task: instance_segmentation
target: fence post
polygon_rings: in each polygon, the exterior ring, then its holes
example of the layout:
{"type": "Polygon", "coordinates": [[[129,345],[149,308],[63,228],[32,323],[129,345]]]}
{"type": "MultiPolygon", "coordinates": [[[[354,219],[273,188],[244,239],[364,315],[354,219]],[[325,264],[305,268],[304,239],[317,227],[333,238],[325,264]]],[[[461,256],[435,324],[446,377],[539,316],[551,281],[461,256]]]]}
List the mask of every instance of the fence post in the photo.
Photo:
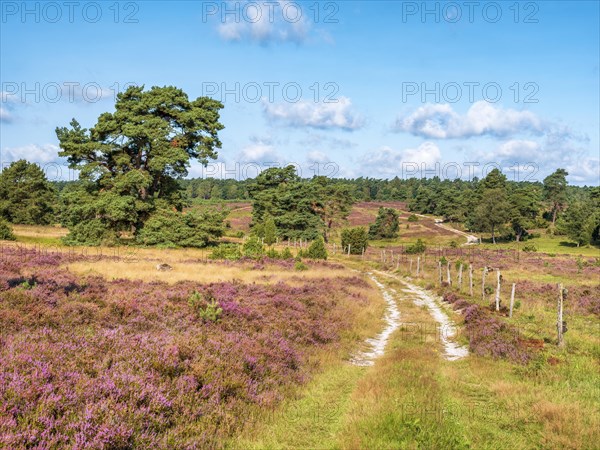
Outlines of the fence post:
{"type": "Polygon", "coordinates": [[[514,301],[515,295],[516,283],[512,283],[511,296],[510,302],[510,306],[509,317],[512,318],[513,312],[514,301]]]}

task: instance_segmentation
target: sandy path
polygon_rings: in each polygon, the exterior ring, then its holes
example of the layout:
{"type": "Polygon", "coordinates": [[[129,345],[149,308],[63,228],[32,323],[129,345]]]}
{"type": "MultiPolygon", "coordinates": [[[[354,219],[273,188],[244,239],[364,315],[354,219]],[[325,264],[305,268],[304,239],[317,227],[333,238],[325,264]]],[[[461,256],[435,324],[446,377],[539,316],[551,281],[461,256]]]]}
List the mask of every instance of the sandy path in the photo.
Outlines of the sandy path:
{"type": "Polygon", "coordinates": [[[418,306],[426,306],[432,317],[437,322],[439,336],[445,351],[444,355],[446,359],[451,361],[463,358],[469,355],[468,348],[455,342],[454,339],[457,333],[457,327],[442,308],[440,302],[426,290],[410,283],[402,278],[384,272],[374,271],[378,274],[392,278],[400,282],[407,287],[401,290],[418,306]]]}

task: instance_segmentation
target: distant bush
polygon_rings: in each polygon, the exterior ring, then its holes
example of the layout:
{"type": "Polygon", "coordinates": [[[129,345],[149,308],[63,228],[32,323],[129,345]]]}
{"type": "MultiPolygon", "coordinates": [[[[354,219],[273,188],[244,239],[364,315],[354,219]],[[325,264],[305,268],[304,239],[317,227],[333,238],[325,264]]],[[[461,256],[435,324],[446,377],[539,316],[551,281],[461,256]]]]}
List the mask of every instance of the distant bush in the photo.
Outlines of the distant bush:
{"type": "Polygon", "coordinates": [[[393,238],[398,235],[399,225],[399,216],[397,211],[392,208],[386,208],[380,207],[376,220],[369,228],[368,235],[368,239],[384,239],[393,238]]]}
{"type": "Polygon", "coordinates": [[[303,271],[308,270],[308,266],[301,261],[296,261],[295,266],[295,270],[299,271],[303,271]]]}
{"type": "Polygon", "coordinates": [[[9,240],[13,241],[16,240],[11,227],[5,220],[1,219],[0,220],[0,240],[9,240]]]}
{"type": "Polygon", "coordinates": [[[310,245],[307,252],[307,257],[313,259],[321,259],[326,260],[328,255],[323,238],[319,237],[314,241],[310,245]]]}
{"type": "Polygon", "coordinates": [[[195,290],[188,299],[188,303],[194,312],[205,322],[217,322],[219,321],[223,311],[216,300],[210,292],[201,294],[195,290]]]}
{"type": "Polygon", "coordinates": [[[524,246],[523,246],[522,250],[525,252],[537,252],[537,246],[534,244],[528,244],[524,246]]]}
{"type": "Polygon", "coordinates": [[[269,258],[276,259],[280,259],[281,257],[281,255],[277,250],[273,248],[269,248],[266,252],[265,255],[269,258]]]}
{"type": "Polygon", "coordinates": [[[449,245],[452,248],[457,248],[458,246],[457,242],[454,240],[452,240],[449,245]]]}
{"type": "Polygon", "coordinates": [[[419,221],[419,219],[415,214],[411,214],[408,218],[407,220],[410,222],[415,222],[419,221]]]}
{"type": "Polygon", "coordinates": [[[418,240],[413,244],[405,248],[405,253],[410,254],[417,254],[422,253],[426,250],[426,246],[424,242],[420,239],[416,239],[418,240]]]}
{"type": "Polygon", "coordinates": [[[251,236],[246,241],[243,246],[243,255],[250,258],[257,259],[261,258],[264,254],[264,247],[260,239],[256,236],[251,236]]]}
{"type": "Polygon", "coordinates": [[[346,228],[342,230],[341,235],[341,243],[343,251],[346,252],[348,251],[348,246],[350,246],[350,254],[362,254],[363,250],[366,250],[368,243],[368,235],[366,229],[362,227],[356,227],[354,228],[346,228]]]}
{"type": "Polygon", "coordinates": [[[293,259],[293,256],[289,248],[287,247],[285,247],[283,251],[281,253],[281,259],[293,259]]]}
{"type": "Polygon", "coordinates": [[[213,249],[209,257],[210,259],[237,260],[241,258],[242,254],[240,250],[240,246],[236,244],[222,244],[217,247],[213,249]]]}

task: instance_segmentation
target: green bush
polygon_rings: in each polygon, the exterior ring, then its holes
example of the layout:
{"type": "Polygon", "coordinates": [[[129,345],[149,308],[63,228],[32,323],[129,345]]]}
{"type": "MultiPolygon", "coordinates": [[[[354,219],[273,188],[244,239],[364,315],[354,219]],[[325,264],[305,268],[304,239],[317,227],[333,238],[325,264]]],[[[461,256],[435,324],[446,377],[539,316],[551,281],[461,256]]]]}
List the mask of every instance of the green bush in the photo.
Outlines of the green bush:
{"type": "Polygon", "coordinates": [[[17,239],[16,238],[13,233],[11,227],[5,220],[1,219],[0,220],[0,240],[9,240],[13,241],[17,239]]]}
{"type": "Polygon", "coordinates": [[[79,245],[99,246],[100,245],[114,245],[118,244],[119,240],[116,232],[109,230],[104,222],[99,219],[94,219],[81,222],[71,227],[68,235],[62,238],[63,243],[70,246],[79,245]]]}
{"type": "Polygon", "coordinates": [[[312,242],[308,249],[307,253],[307,257],[313,259],[321,259],[326,260],[328,255],[323,238],[319,237],[319,238],[312,242]]]}
{"type": "Polygon", "coordinates": [[[243,246],[243,256],[255,259],[260,259],[264,254],[264,247],[259,237],[255,236],[251,236],[246,241],[243,246]]]}
{"type": "Polygon", "coordinates": [[[182,247],[206,247],[210,241],[222,236],[224,232],[224,212],[205,210],[201,214],[193,213],[182,213],[166,209],[160,209],[151,215],[137,235],[136,240],[143,245],[158,246],[171,248],[182,247]]]}
{"type": "Polygon", "coordinates": [[[410,254],[417,254],[422,253],[426,250],[426,246],[424,242],[420,239],[416,239],[418,240],[413,244],[405,248],[405,253],[410,254]]]}
{"type": "Polygon", "coordinates": [[[410,222],[416,222],[420,219],[414,214],[411,214],[408,218],[407,220],[410,222]]]}
{"type": "Polygon", "coordinates": [[[242,254],[240,250],[240,246],[236,244],[220,244],[219,246],[214,248],[211,253],[209,257],[211,259],[236,260],[241,258],[242,254]]]}
{"type": "Polygon", "coordinates": [[[368,247],[368,234],[366,229],[362,227],[357,227],[353,228],[346,228],[342,230],[341,235],[341,243],[343,251],[347,253],[348,246],[350,246],[350,253],[355,255],[360,254],[368,247]]]}
{"type": "Polygon", "coordinates": [[[303,271],[308,270],[308,266],[301,261],[296,261],[295,266],[295,270],[299,271],[303,271]]]}
{"type": "Polygon", "coordinates": [[[452,248],[457,248],[458,246],[457,242],[454,240],[452,240],[449,245],[452,248]]]}
{"type": "Polygon", "coordinates": [[[524,246],[523,246],[522,250],[525,252],[537,252],[537,246],[534,244],[528,244],[524,246]]]}
{"type": "Polygon", "coordinates": [[[386,208],[380,207],[375,223],[369,227],[368,238],[371,239],[385,239],[397,237],[399,228],[398,212],[392,208],[386,208]]]}
{"type": "Polygon", "coordinates": [[[269,248],[266,252],[266,256],[273,259],[279,259],[281,258],[281,254],[275,249],[273,248],[269,248]]]}
{"type": "Polygon", "coordinates": [[[281,253],[281,259],[292,259],[294,258],[293,255],[288,247],[285,247],[283,251],[281,253]]]}
{"type": "Polygon", "coordinates": [[[188,304],[195,314],[205,322],[219,322],[222,314],[222,309],[210,292],[201,294],[195,290],[188,299],[188,304]]]}

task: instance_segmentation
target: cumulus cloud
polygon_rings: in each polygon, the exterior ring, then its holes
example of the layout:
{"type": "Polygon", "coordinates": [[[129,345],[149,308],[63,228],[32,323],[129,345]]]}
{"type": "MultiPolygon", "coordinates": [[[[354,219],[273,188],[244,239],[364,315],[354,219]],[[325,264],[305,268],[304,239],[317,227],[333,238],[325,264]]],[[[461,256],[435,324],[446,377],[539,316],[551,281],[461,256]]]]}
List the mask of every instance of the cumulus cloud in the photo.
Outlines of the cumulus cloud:
{"type": "Polygon", "coordinates": [[[325,163],[330,161],[330,159],[325,153],[315,150],[311,151],[309,151],[306,156],[307,161],[310,163],[325,163]]]}
{"type": "Polygon", "coordinates": [[[292,127],[309,127],[319,129],[332,129],[336,128],[351,131],[361,128],[364,124],[364,120],[352,107],[352,103],[350,99],[346,97],[340,97],[337,102],[313,102],[301,100],[295,103],[288,103],[272,104],[263,99],[263,112],[268,119],[292,127]]]}
{"type": "Polygon", "coordinates": [[[393,130],[399,132],[406,132],[420,137],[441,139],[466,138],[486,135],[503,137],[525,132],[540,134],[544,132],[545,124],[533,113],[529,111],[521,111],[497,107],[485,101],[479,101],[474,103],[464,115],[455,112],[450,104],[425,104],[407,116],[398,118],[393,126],[393,130]]]}
{"type": "Polygon", "coordinates": [[[40,164],[45,164],[55,162],[59,160],[58,153],[61,149],[59,147],[53,144],[46,144],[42,145],[34,144],[30,144],[18,147],[7,147],[3,149],[2,154],[3,162],[13,162],[22,159],[27,159],[28,161],[40,164]]]}
{"type": "Polygon", "coordinates": [[[408,168],[413,169],[417,167],[422,170],[429,169],[433,169],[437,163],[441,161],[441,154],[440,149],[433,143],[429,142],[425,142],[414,148],[409,148],[401,150],[396,150],[386,146],[363,155],[359,161],[362,168],[361,172],[365,172],[374,174],[385,177],[396,176],[402,176],[408,168]]]}
{"type": "Polygon", "coordinates": [[[302,43],[307,39],[310,29],[307,13],[299,3],[285,0],[270,2],[256,2],[248,0],[222,3],[219,10],[214,16],[224,21],[217,28],[218,36],[227,41],[240,41],[245,40],[262,44],[274,42],[287,42],[302,43]]]}

